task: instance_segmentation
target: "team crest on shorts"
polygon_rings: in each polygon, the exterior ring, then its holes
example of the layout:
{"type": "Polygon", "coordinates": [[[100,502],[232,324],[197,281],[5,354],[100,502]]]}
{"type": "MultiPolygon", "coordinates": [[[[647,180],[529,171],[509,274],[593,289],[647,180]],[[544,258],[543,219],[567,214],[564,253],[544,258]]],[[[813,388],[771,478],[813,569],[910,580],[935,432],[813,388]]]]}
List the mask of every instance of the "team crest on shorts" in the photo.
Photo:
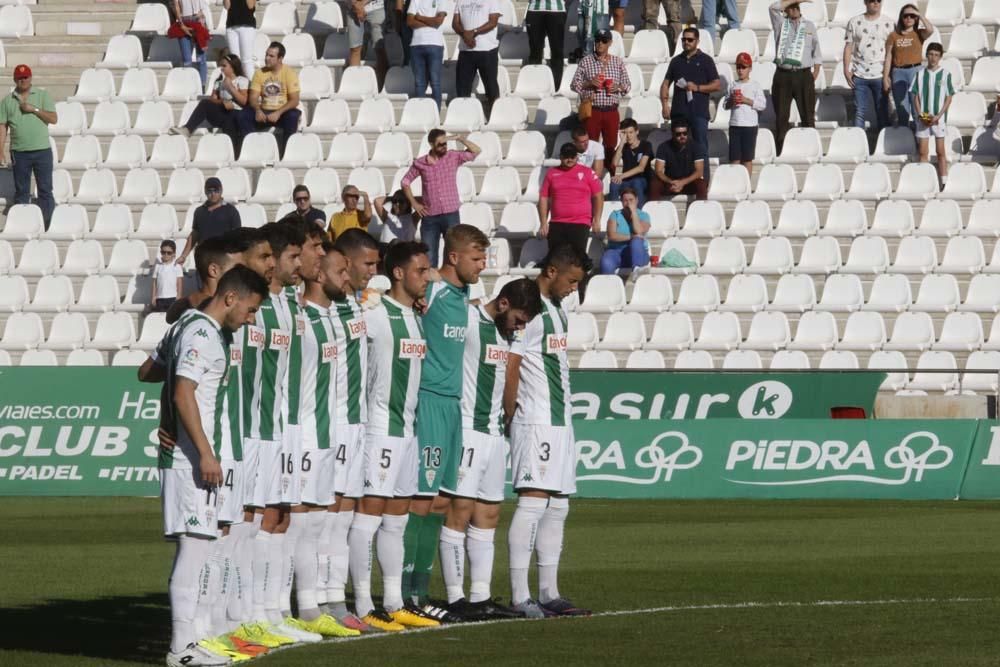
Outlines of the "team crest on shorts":
{"type": "Polygon", "coordinates": [[[436,470],[426,470],[425,473],[425,479],[428,486],[432,486],[436,477],[436,470]]]}

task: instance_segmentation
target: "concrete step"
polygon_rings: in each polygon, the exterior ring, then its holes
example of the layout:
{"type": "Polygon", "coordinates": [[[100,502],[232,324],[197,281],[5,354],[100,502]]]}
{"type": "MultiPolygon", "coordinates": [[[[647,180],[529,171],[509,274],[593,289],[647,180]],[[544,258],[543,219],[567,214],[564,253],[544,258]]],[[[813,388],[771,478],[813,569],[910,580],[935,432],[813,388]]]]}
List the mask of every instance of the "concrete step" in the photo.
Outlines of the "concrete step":
{"type": "Polygon", "coordinates": [[[9,69],[20,63],[24,63],[33,68],[44,66],[61,69],[64,74],[76,74],[78,80],[80,70],[92,66],[103,57],[108,41],[108,36],[98,35],[94,36],[76,36],[71,39],[55,37],[37,37],[30,40],[24,40],[4,44],[9,69]]]}

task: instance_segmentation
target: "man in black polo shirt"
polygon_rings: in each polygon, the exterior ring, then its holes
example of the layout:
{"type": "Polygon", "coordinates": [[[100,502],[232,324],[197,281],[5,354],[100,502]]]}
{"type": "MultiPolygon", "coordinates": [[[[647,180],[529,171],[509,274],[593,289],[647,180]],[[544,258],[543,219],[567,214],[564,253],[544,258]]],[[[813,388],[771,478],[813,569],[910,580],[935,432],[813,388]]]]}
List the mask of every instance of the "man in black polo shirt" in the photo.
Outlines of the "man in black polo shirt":
{"type": "MultiPolygon", "coordinates": [[[[708,155],[709,95],[721,89],[721,82],[714,60],[699,49],[699,30],[689,26],[682,31],[683,52],[671,60],[660,90],[663,117],[670,120],[672,125],[680,118],[685,119],[692,134],[691,139],[701,150],[704,155],[708,155]]],[[[707,160],[704,165],[704,179],[708,180],[709,170],[707,160]]]]}
{"type": "Polygon", "coordinates": [[[325,230],[326,228],[326,221],[325,214],[323,210],[312,207],[311,202],[311,195],[309,189],[304,185],[297,185],[293,191],[293,199],[295,206],[294,215],[307,222],[312,222],[317,224],[325,230]]]}
{"type": "Polygon", "coordinates": [[[691,139],[687,120],[677,117],[672,124],[672,138],[659,146],[656,153],[654,176],[651,180],[651,199],[671,199],[678,195],[694,195],[697,200],[706,200],[708,187],[703,175],[707,159],[704,153],[691,139]]]}
{"type": "Polygon", "coordinates": [[[235,207],[223,201],[222,194],[222,184],[219,178],[211,177],[205,181],[205,192],[207,201],[195,210],[192,230],[188,237],[182,254],[176,261],[182,265],[198,243],[213,238],[219,237],[230,231],[242,227],[240,216],[235,207]]]}

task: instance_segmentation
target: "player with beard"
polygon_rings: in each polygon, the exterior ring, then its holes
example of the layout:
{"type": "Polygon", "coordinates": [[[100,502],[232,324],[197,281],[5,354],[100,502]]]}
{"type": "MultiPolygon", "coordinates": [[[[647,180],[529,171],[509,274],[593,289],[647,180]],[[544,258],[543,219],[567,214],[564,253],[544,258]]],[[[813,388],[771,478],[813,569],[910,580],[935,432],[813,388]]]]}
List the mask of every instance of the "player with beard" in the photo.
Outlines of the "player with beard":
{"type": "Polygon", "coordinates": [[[523,613],[503,606],[492,600],[490,589],[494,556],[494,536],[504,495],[507,444],[504,436],[503,395],[510,341],[540,313],[542,304],[537,283],[521,278],[503,286],[496,299],[486,304],[469,306],[464,350],[462,388],[462,446],[455,486],[443,485],[440,491],[452,498],[441,536],[440,551],[442,569],[450,611],[467,620],[522,617],[523,613]],[[468,552],[471,585],[469,599],[465,598],[463,587],[466,552],[468,552]]]}
{"type": "Polygon", "coordinates": [[[518,502],[509,530],[509,554],[513,608],[531,618],[559,615],[590,615],[589,611],[576,607],[559,594],[557,580],[565,523],[569,507],[568,496],[576,492],[576,456],[571,414],[568,356],[566,352],[567,318],[560,302],[574,292],[590,267],[589,259],[568,244],[553,249],[542,264],[541,273],[536,280],[542,300],[542,311],[514,338],[508,358],[506,384],[503,397],[505,418],[510,425],[512,479],[518,502]],[[533,550],[537,553],[539,600],[532,599],[528,582],[528,570],[533,550]]]}

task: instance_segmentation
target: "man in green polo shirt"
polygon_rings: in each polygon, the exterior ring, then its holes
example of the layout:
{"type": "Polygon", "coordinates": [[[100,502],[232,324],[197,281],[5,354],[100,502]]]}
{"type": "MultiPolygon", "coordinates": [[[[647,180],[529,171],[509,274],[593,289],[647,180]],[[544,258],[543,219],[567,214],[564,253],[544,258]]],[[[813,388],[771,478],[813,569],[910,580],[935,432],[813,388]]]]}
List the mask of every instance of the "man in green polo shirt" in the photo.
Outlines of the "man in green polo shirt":
{"type": "Polygon", "coordinates": [[[48,126],[57,122],[58,118],[51,98],[46,90],[33,88],[31,68],[21,63],[14,68],[15,90],[0,102],[0,166],[6,165],[8,161],[3,149],[9,130],[11,141],[10,151],[12,162],[16,204],[28,204],[30,200],[31,173],[34,173],[38,191],[37,203],[42,212],[46,230],[55,204],[52,191],[53,156],[50,148],[48,126]]]}

